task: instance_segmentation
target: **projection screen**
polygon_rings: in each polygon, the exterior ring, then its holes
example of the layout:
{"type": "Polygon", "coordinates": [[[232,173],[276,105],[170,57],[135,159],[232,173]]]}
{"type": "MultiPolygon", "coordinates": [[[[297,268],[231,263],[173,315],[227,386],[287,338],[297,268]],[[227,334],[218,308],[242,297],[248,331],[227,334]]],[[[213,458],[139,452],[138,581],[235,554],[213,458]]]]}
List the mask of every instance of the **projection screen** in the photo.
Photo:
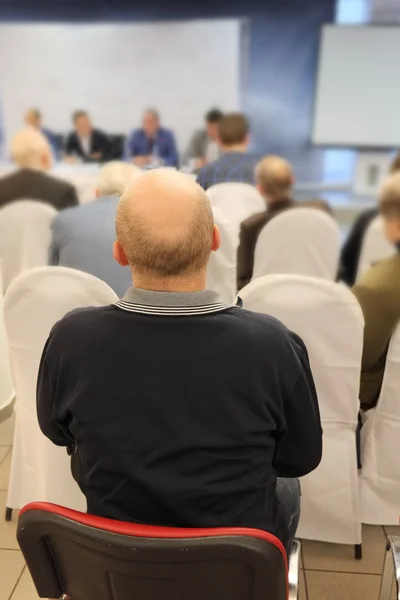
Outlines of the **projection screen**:
{"type": "Polygon", "coordinates": [[[348,27],[325,26],[322,30],[318,79],[316,93],[314,123],[312,138],[313,143],[330,146],[365,147],[380,147],[391,148],[400,146],[400,79],[398,75],[400,50],[400,27],[390,26],[348,27]]]}
{"type": "Polygon", "coordinates": [[[203,125],[203,115],[209,109],[217,106],[224,110],[234,110],[240,107],[241,49],[241,20],[216,20],[122,24],[0,24],[0,120],[8,138],[23,125],[23,113],[29,106],[37,107],[42,111],[45,126],[57,132],[64,132],[71,129],[71,113],[78,108],[90,111],[96,126],[110,133],[124,133],[139,125],[142,111],[149,106],[159,110],[164,125],[175,130],[181,151],[195,128],[203,125]]]}

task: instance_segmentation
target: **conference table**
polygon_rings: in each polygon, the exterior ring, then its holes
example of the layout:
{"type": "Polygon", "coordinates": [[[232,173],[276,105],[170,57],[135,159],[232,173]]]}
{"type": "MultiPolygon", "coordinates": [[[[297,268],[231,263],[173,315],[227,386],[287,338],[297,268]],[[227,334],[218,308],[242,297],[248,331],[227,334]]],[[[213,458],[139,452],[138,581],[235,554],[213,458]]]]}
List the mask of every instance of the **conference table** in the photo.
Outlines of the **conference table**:
{"type": "MultiPolygon", "coordinates": [[[[95,194],[99,172],[101,165],[97,163],[83,163],[77,164],[55,163],[50,173],[54,176],[65,180],[74,185],[77,190],[78,198],[80,204],[85,204],[94,201],[96,197],[95,194]]],[[[16,169],[12,163],[0,163],[0,177],[9,173],[16,169]]],[[[187,174],[195,179],[196,175],[192,173],[188,173],[187,169],[182,169],[182,172],[186,172],[187,174]]]]}

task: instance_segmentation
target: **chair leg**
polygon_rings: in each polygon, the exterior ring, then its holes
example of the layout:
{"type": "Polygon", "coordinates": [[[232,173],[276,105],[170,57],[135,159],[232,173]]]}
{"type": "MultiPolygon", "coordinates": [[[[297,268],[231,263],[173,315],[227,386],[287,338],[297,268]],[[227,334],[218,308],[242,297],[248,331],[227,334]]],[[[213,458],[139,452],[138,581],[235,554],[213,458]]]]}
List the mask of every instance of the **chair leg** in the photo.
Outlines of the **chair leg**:
{"type": "Polygon", "coordinates": [[[7,522],[11,521],[12,517],[12,508],[6,507],[5,514],[5,521],[7,522]]]}
{"type": "Polygon", "coordinates": [[[356,560],[361,560],[362,558],[362,544],[356,544],[354,547],[354,555],[356,560]]]}
{"type": "Polygon", "coordinates": [[[289,600],[298,600],[298,588],[299,570],[301,547],[301,543],[296,539],[293,544],[292,551],[289,560],[288,579],[289,577],[289,600]]]}
{"type": "Polygon", "coordinates": [[[393,559],[391,551],[390,543],[387,541],[383,576],[382,576],[379,600],[390,600],[395,576],[395,571],[393,559]]]}

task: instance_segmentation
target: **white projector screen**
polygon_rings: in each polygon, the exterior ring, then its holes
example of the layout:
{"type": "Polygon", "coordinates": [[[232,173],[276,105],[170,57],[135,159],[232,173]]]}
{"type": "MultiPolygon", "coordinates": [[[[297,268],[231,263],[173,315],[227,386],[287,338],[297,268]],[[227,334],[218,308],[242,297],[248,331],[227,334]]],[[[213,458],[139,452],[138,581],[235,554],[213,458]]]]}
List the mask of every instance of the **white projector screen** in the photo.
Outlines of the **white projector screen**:
{"type": "Polygon", "coordinates": [[[56,132],[63,133],[71,129],[71,113],[77,109],[89,110],[95,126],[110,133],[127,133],[130,129],[139,125],[143,109],[153,107],[160,111],[163,126],[172,128],[176,134],[180,150],[184,149],[194,128],[202,126],[204,113],[213,106],[226,110],[237,110],[240,104],[241,22],[236,19],[129,24],[46,24],[0,25],[0,122],[5,130],[7,141],[16,130],[23,126],[23,115],[28,107],[37,107],[43,112],[43,125],[56,132]]]}
{"type": "Polygon", "coordinates": [[[371,26],[367,27],[347,27],[325,26],[322,32],[313,134],[312,138],[314,143],[330,146],[367,147],[381,147],[392,148],[400,146],[400,88],[399,67],[400,45],[400,27],[371,26]]]}

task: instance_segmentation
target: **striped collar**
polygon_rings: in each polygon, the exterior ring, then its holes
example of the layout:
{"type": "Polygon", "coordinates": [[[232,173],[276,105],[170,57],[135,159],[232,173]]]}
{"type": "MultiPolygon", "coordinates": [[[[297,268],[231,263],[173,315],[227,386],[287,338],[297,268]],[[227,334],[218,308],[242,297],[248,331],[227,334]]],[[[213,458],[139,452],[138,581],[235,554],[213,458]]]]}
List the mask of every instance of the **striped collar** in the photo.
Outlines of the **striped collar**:
{"type": "Polygon", "coordinates": [[[154,291],[134,288],[130,288],[122,299],[115,303],[115,306],[126,311],[149,315],[170,316],[191,316],[214,313],[228,309],[233,306],[225,302],[221,301],[217,293],[208,290],[196,292],[170,292],[154,291]]]}

